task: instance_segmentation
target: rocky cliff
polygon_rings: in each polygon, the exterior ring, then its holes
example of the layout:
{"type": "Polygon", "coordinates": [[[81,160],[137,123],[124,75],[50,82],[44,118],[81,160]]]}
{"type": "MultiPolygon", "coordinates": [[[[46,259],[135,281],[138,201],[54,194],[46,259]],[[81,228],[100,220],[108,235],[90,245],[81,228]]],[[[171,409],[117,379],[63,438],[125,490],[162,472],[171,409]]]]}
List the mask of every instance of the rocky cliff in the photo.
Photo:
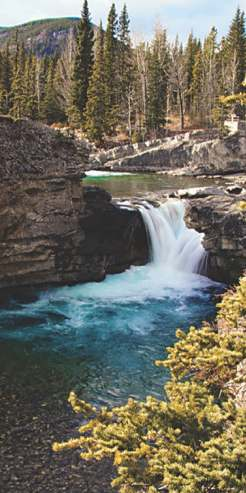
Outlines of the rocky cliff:
{"type": "Polygon", "coordinates": [[[201,143],[197,143],[193,146],[190,158],[188,164],[193,174],[215,175],[220,174],[224,175],[234,173],[245,172],[246,164],[246,133],[242,133],[238,132],[225,138],[220,138],[201,143]]]}
{"type": "Polygon", "coordinates": [[[157,170],[170,172],[179,170],[182,174],[203,175],[214,175],[218,174],[223,175],[245,171],[246,161],[246,134],[240,133],[239,132],[224,138],[218,137],[218,132],[194,131],[194,132],[178,135],[174,137],[168,137],[162,141],[158,141],[119,147],[106,152],[93,153],[90,157],[89,168],[106,168],[114,170],[137,171],[153,171],[157,170]]]}
{"type": "Polygon", "coordinates": [[[138,212],[119,208],[111,202],[111,197],[106,193],[97,189],[83,189],[81,182],[82,169],[85,158],[85,149],[79,148],[77,143],[42,125],[27,121],[13,121],[7,118],[0,118],[0,264],[0,289],[21,286],[48,285],[72,283],[83,281],[102,280],[108,272],[120,272],[132,264],[146,263],[148,256],[147,240],[141,216],[138,212]]]}
{"type": "Polygon", "coordinates": [[[186,216],[187,223],[198,231],[204,233],[204,246],[208,254],[207,271],[207,275],[213,279],[229,283],[234,282],[241,276],[246,266],[246,194],[241,194],[241,198],[224,193],[208,193],[206,197],[188,199],[187,215],[186,216]]]}

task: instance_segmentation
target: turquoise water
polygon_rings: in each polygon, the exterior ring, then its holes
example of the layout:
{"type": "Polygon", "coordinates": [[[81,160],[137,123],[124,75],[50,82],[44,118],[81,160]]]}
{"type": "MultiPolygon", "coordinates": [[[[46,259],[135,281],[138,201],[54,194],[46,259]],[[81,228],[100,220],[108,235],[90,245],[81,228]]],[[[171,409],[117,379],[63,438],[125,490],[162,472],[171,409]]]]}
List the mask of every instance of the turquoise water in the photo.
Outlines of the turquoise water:
{"type": "Polygon", "coordinates": [[[163,273],[154,269],[152,265],[143,267],[136,267],[121,275],[110,276],[101,284],[94,283],[50,290],[37,293],[24,292],[19,296],[3,301],[0,313],[0,365],[1,375],[8,380],[12,387],[30,393],[30,398],[37,396],[44,400],[58,398],[65,399],[70,390],[75,389],[82,398],[98,404],[104,403],[111,404],[122,402],[130,395],[140,399],[149,394],[161,396],[164,381],[168,378],[168,374],[154,366],[154,361],[165,356],[165,348],[174,343],[176,328],[188,328],[191,323],[198,326],[205,319],[211,319],[215,312],[214,295],[220,288],[212,284],[206,278],[193,274],[184,274],[169,272],[163,273]]]}
{"type": "Polygon", "coordinates": [[[188,329],[191,324],[199,327],[203,320],[210,320],[215,315],[215,303],[214,296],[222,287],[197,273],[205,254],[202,244],[202,235],[186,227],[184,220],[185,208],[181,201],[171,200],[158,208],[146,203],[139,208],[149,234],[151,263],[142,267],[133,267],[122,274],[108,276],[104,282],[65,287],[35,293],[28,291],[2,301],[0,312],[0,392],[2,382],[11,386],[11,393],[25,394],[34,402],[44,402],[58,399],[65,400],[70,390],[75,390],[82,399],[98,404],[114,404],[123,402],[130,396],[141,399],[150,394],[161,397],[163,393],[163,385],[168,376],[168,372],[155,366],[155,360],[166,357],[166,348],[174,344],[176,328],[188,329]]]}
{"type": "Polygon", "coordinates": [[[180,189],[222,185],[226,184],[224,179],[212,178],[181,176],[174,176],[154,173],[130,174],[125,173],[97,172],[91,172],[91,175],[84,179],[83,180],[84,185],[101,186],[111,193],[114,198],[131,197],[135,196],[140,197],[147,193],[151,192],[168,191],[180,189]]]}

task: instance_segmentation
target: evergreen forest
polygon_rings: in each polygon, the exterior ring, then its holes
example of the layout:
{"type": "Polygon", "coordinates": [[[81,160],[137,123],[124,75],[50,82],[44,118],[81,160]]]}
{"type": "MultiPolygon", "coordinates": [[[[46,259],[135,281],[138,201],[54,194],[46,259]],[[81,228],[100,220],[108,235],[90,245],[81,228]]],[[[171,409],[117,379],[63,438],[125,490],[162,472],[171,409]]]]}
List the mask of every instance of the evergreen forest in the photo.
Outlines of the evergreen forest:
{"type": "Polygon", "coordinates": [[[82,129],[89,139],[99,143],[116,135],[137,142],[149,137],[157,137],[163,135],[170,123],[177,129],[205,127],[220,125],[226,117],[231,106],[238,116],[244,117],[245,97],[246,45],[245,14],[239,7],[233,17],[226,36],[219,40],[217,30],[214,26],[203,40],[197,38],[191,33],[184,44],[177,37],[174,42],[169,39],[167,30],[161,26],[156,26],[153,39],[148,42],[134,39],[130,31],[130,21],[126,4],[118,15],[114,2],[110,8],[106,27],[101,24],[95,29],[87,0],[82,5],[81,19],[78,24],[69,30],[66,45],[61,54],[39,56],[19,38],[17,28],[14,42],[9,43],[0,52],[0,114],[9,115],[15,119],[28,118],[41,121],[49,125],[53,124],[82,129]]]}

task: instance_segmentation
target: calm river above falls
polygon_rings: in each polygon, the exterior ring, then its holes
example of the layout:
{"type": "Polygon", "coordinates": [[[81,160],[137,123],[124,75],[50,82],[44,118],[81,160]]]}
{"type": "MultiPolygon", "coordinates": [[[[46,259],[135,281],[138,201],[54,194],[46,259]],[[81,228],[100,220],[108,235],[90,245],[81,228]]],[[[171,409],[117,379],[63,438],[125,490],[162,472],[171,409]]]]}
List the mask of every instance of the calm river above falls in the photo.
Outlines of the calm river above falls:
{"type": "Polygon", "coordinates": [[[225,180],[220,178],[199,177],[197,178],[190,176],[177,176],[155,173],[150,173],[134,174],[111,172],[91,171],[87,173],[87,177],[82,181],[86,185],[93,185],[102,187],[112,194],[113,198],[120,198],[125,197],[127,198],[136,196],[139,197],[149,192],[168,191],[170,190],[211,186],[225,184],[225,180]]]}

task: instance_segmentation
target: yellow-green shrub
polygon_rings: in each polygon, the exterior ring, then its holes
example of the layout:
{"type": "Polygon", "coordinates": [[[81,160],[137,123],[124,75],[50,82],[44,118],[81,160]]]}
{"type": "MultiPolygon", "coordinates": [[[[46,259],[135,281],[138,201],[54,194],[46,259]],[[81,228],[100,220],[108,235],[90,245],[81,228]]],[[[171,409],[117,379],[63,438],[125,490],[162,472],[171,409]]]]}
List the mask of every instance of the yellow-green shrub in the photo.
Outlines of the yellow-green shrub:
{"type": "Polygon", "coordinates": [[[73,448],[81,448],[81,458],[87,460],[109,457],[113,459],[117,474],[112,484],[120,493],[155,493],[166,489],[170,493],[243,493],[246,489],[245,473],[246,469],[246,410],[237,408],[233,400],[227,395],[226,383],[235,376],[237,364],[246,358],[246,348],[245,333],[242,329],[242,320],[245,314],[246,292],[246,279],[243,277],[236,291],[227,293],[220,304],[218,320],[223,321],[232,331],[219,332],[217,326],[205,325],[199,330],[192,327],[187,335],[181,331],[177,331],[178,341],[173,348],[169,349],[169,355],[166,361],[158,361],[157,365],[168,367],[171,374],[169,383],[165,387],[166,400],[159,400],[150,396],[143,403],[131,399],[124,405],[112,409],[104,408],[98,409],[78,399],[74,393],[70,394],[69,400],[75,412],[82,414],[88,421],[79,429],[80,437],[64,443],[54,443],[53,448],[56,452],[73,448]]]}

